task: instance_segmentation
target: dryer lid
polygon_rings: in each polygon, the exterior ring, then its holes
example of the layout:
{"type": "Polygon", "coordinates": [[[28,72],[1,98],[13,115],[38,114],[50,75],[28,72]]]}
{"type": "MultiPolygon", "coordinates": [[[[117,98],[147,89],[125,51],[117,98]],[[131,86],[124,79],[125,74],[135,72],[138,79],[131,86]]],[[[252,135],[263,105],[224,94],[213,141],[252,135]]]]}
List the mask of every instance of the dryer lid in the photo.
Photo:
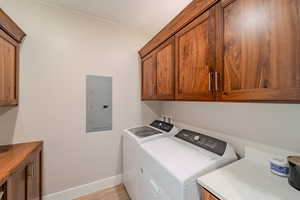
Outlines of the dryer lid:
{"type": "Polygon", "coordinates": [[[218,166],[222,157],[210,152],[206,150],[195,146],[177,138],[173,137],[166,137],[162,138],[148,142],[142,145],[142,149],[153,159],[162,167],[168,171],[179,180],[184,181],[192,177],[193,176],[206,173],[211,170],[218,168],[218,166]]]}

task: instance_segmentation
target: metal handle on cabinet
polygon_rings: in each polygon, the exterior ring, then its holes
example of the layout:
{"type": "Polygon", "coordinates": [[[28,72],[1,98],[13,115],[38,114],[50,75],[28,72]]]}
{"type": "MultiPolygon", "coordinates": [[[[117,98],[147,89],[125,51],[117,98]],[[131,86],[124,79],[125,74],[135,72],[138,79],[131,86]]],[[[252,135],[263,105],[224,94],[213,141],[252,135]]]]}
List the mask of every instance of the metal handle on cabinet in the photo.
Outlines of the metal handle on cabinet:
{"type": "Polygon", "coordinates": [[[34,160],[32,164],[33,165],[32,168],[32,174],[34,178],[36,175],[36,163],[34,160]]]}
{"type": "Polygon", "coordinates": [[[4,193],[2,190],[0,193],[0,200],[2,200],[4,193]]]}
{"type": "Polygon", "coordinates": [[[215,91],[219,91],[219,75],[220,73],[219,72],[215,72],[215,91]]]}
{"type": "Polygon", "coordinates": [[[211,78],[211,74],[213,73],[209,72],[208,75],[208,89],[210,93],[212,91],[211,78]]]}
{"type": "Polygon", "coordinates": [[[28,175],[30,177],[35,177],[35,162],[31,162],[29,166],[30,168],[28,175]]]}

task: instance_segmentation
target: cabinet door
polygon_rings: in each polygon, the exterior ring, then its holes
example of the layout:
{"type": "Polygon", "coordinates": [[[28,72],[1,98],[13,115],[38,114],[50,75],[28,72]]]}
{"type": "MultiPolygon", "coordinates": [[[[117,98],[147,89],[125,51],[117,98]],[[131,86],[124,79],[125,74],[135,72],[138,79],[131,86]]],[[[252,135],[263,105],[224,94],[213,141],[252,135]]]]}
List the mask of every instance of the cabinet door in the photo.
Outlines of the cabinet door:
{"type": "Polygon", "coordinates": [[[202,197],[201,199],[204,200],[220,200],[217,198],[209,192],[207,190],[203,189],[201,189],[202,197]]]}
{"type": "Polygon", "coordinates": [[[144,100],[148,100],[155,99],[156,95],[156,67],[155,54],[154,52],[142,59],[142,99],[144,100]]]}
{"type": "Polygon", "coordinates": [[[41,152],[37,152],[32,155],[32,157],[30,163],[27,168],[27,200],[41,200],[41,152]]]}
{"type": "Polygon", "coordinates": [[[174,58],[175,58],[174,51],[175,42],[174,44],[174,38],[171,38],[171,39],[167,41],[158,48],[156,52],[156,61],[157,67],[156,65],[157,75],[157,99],[171,100],[174,99],[174,88],[175,90],[174,83],[174,72],[175,68],[174,63],[175,65],[174,58]]]}
{"type": "Polygon", "coordinates": [[[0,105],[16,105],[17,103],[17,62],[18,62],[17,58],[18,48],[19,48],[17,43],[3,32],[0,32],[0,105]]]}
{"type": "Polygon", "coordinates": [[[217,70],[223,74],[223,91],[221,100],[234,101],[300,101],[300,17],[299,13],[300,7],[300,0],[270,0],[266,1],[258,0],[223,0],[221,6],[220,24],[223,29],[219,32],[222,34],[219,39],[219,47],[224,51],[220,55],[224,61],[217,70]]]}
{"type": "Polygon", "coordinates": [[[26,189],[27,185],[26,181],[27,179],[26,168],[22,168],[14,174],[9,177],[7,184],[7,199],[10,200],[27,200],[26,193],[26,189]]]}
{"type": "Polygon", "coordinates": [[[208,11],[196,19],[190,24],[175,35],[176,43],[176,99],[179,100],[214,100],[215,98],[212,91],[211,72],[214,72],[215,68],[215,60],[216,56],[215,51],[216,48],[215,43],[215,10],[213,8],[208,11]]]}

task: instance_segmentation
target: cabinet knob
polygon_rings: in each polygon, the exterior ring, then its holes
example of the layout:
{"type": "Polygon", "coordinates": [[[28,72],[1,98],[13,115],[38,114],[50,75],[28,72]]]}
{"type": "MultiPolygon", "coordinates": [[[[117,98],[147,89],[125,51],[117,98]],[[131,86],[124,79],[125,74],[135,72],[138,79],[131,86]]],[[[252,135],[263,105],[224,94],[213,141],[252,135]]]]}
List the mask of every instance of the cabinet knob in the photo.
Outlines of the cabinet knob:
{"type": "Polygon", "coordinates": [[[200,136],[194,136],[194,140],[196,141],[200,140],[200,136]]]}

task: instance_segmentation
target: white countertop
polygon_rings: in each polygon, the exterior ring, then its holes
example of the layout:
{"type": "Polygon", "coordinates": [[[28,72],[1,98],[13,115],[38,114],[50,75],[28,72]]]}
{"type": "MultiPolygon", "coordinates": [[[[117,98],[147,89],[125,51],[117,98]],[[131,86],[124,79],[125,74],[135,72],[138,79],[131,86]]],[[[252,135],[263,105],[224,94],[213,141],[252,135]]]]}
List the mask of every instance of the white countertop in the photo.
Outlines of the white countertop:
{"type": "Polygon", "coordinates": [[[217,170],[198,179],[198,183],[209,191],[217,197],[222,200],[300,200],[300,191],[298,191],[289,185],[287,178],[277,176],[271,173],[270,169],[265,166],[246,158],[225,167],[217,170]]]}

